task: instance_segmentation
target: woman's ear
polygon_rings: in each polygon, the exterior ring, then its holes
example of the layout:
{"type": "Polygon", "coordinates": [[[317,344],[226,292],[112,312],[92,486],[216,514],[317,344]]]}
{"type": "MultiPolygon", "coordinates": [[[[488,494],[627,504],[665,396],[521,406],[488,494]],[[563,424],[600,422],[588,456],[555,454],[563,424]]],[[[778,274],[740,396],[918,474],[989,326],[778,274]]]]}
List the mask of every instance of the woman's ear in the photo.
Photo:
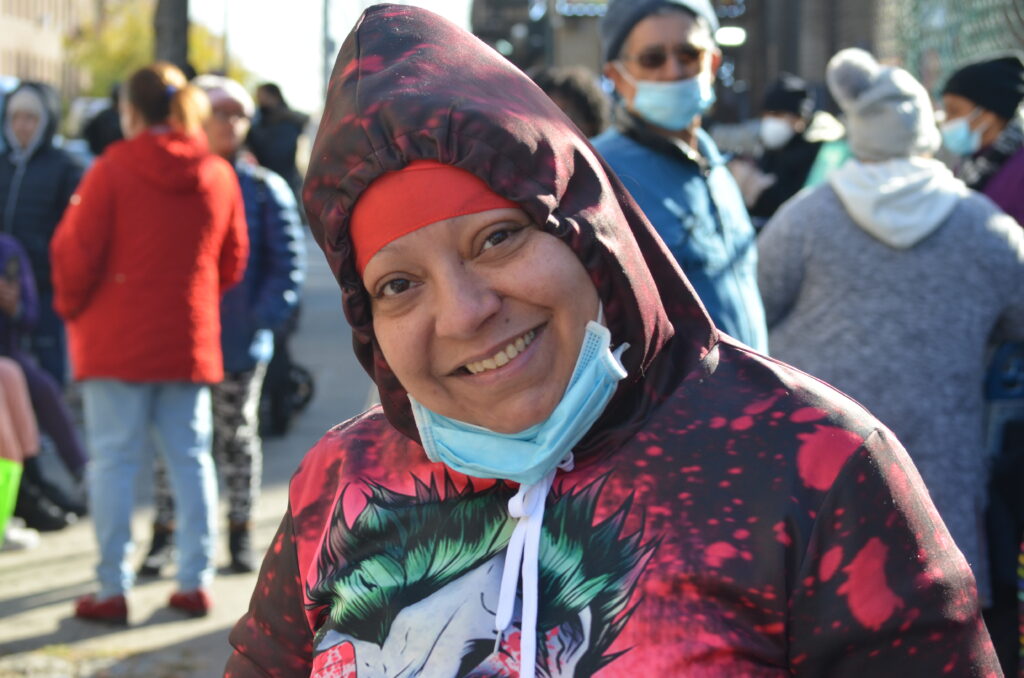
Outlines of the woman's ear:
{"type": "Polygon", "coordinates": [[[628,82],[616,66],[616,62],[607,62],[603,68],[603,75],[611,81],[617,94],[625,101],[630,102],[635,94],[635,89],[633,85],[628,82]]]}
{"type": "Polygon", "coordinates": [[[723,62],[723,55],[720,49],[716,47],[711,52],[711,72],[712,76],[717,77],[717,73],[723,62]]]}

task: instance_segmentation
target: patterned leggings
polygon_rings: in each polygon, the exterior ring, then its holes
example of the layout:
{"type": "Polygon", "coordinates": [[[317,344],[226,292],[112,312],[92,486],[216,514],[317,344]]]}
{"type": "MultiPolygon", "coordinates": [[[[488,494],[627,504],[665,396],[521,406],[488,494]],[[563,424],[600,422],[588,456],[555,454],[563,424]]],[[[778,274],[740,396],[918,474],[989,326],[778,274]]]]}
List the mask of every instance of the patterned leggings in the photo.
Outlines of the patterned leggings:
{"type": "MultiPolygon", "coordinates": [[[[213,452],[219,474],[226,486],[228,501],[228,519],[231,524],[241,524],[249,521],[260,490],[262,470],[262,448],[259,433],[258,406],[267,364],[262,363],[250,371],[226,373],[224,380],[211,388],[214,427],[213,452]]],[[[174,519],[174,505],[163,457],[158,454],[154,460],[154,503],[156,510],[154,524],[170,526],[174,519]]]]}

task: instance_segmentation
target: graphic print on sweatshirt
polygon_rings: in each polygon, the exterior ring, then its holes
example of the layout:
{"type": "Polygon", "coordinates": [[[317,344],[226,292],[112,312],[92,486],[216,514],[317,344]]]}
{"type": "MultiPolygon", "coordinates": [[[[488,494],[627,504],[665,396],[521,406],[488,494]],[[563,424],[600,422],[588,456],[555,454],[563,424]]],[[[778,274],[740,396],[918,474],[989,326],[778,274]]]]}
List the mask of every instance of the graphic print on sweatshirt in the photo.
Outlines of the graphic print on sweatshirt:
{"type": "MultiPolygon", "coordinates": [[[[382,678],[396,675],[447,678],[512,677],[518,675],[520,599],[516,601],[516,612],[499,645],[494,626],[506,546],[516,524],[505,509],[514,489],[500,482],[479,490],[468,483],[460,490],[447,475],[442,487],[415,479],[415,493],[407,496],[379,485],[370,486],[366,506],[349,526],[344,515],[344,497],[339,500],[317,564],[317,582],[307,594],[314,605],[329,611],[314,640],[313,678],[382,678]]],[[[604,482],[604,477],[577,490],[549,496],[540,550],[539,572],[541,609],[538,621],[538,675],[552,678],[593,675],[621,654],[607,652],[632,616],[634,588],[657,547],[657,540],[644,538],[642,530],[625,535],[624,525],[632,504],[631,495],[603,520],[594,521],[604,482]]]]}

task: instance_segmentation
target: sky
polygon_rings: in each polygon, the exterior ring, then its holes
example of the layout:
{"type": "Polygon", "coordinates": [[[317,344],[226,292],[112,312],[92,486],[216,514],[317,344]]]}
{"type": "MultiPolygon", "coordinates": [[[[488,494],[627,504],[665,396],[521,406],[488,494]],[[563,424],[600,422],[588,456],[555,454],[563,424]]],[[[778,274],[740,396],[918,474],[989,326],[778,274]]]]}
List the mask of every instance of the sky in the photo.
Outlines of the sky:
{"type": "MultiPolygon", "coordinates": [[[[255,74],[258,80],[278,83],[290,105],[299,110],[312,113],[322,108],[322,24],[323,2],[329,2],[331,36],[335,43],[332,63],[339,47],[365,7],[375,4],[374,0],[194,0],[189,3],[191,20],[204,25],[217,35],[223,33],[226,16],[229,51],[247,69],[255,74]]],[[[438,13],[468,29],[471,0],[391,0],[403,4],[417,5],[438,13]]]]}

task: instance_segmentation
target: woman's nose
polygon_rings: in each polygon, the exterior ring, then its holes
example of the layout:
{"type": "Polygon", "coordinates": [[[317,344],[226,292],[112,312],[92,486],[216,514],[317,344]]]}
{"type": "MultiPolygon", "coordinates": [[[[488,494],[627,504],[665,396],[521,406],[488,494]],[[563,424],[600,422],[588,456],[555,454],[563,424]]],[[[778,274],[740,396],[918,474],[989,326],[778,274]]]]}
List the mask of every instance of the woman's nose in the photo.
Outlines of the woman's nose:
{"type": "Polygon", "coordinates": [[[452,266],[450,272],[441,280],[435,283],[435,330],[438,336],[459,339],[471,338],[490,319],[500,311],[502,298],[487,278],[460,262],[452,266]]]}

